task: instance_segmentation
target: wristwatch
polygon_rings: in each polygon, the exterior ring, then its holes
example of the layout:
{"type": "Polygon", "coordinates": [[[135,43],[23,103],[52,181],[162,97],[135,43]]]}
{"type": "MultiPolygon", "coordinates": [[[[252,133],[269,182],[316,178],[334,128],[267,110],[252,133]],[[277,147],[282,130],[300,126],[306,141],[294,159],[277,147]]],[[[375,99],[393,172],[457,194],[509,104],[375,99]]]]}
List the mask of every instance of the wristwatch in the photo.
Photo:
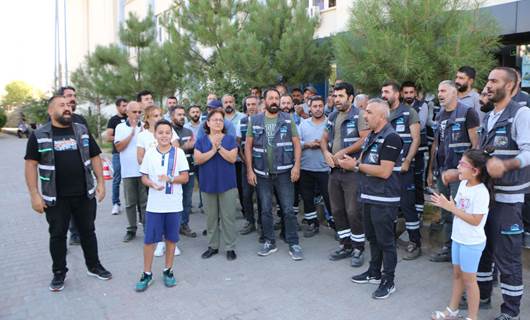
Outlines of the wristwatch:
{"type": "Polygon", "coordinates": [[[357,162],[353,169],[354,172],[359,172],[360,170],[360,162],[357,162]]]}
{"type": "Polygon", "coordinates": [[[168,175],[169,180],[168,183],[173,183],[174,177],[172,175],[168,175]]]}

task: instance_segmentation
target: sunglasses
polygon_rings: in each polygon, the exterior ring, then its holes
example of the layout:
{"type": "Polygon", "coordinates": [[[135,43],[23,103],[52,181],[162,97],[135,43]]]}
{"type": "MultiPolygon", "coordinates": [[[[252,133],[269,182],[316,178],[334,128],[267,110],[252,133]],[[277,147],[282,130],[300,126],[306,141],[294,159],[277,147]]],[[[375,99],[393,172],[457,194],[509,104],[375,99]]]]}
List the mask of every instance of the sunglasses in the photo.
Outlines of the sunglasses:
{"type": "Polygon", "coordinates": [[[139,111],[131,111],[132,113],[137,114],[142,114],[142,111],[138,110],[139,111]]]}

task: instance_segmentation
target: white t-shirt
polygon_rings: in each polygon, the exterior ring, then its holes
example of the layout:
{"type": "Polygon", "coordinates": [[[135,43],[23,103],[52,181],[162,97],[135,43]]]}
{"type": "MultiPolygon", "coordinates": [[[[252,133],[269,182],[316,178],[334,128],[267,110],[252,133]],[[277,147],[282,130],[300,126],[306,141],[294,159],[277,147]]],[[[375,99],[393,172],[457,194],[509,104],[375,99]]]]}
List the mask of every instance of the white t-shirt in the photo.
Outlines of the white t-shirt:
{"type": "MultiPolygon", "coordinates": [[[[137,141],[139,134],[141,130],[141,126],[137,126],[135,129],[136,131],[126,148],[120,152],[121,177],[123,178],[140,177],[139,166],[137,159],[137,141]]],[[[128,137],[132,130],[132,129],[127,123],[129,122],[124,122],[117,125],[115,130],[114,141],[115,144],[128,137]]]]}
{"type": "MultiPolygon", "coordinates": [[[[160,213],[170,213],[181,212],[183,209],[183,203],[182,188],[180,184],[172,184],[170,189],[157,190],[149,187],[146,211],[160,213]]],[[[149,179],[158,184],[166,185],[164,182],[160,181],[157,176],[167,174],[169,158],[169,152],[161,154],[156,147],[147,149],[140,168],[142,174],[148,175],[149,179]]],[[[173,164],[172,176],[178,176],[180,172],[187,171],[190,169],[184,152],[181,148],[176,148],[175,158],[173,164]]]]}
{"type": "MultiPolygon", "coordinates": [[[[148,148],[156,147],[157,143],[157,142],[153,134],[149,130],[145,129],[143,131],[138,134],[137,143],[137,147],[140,147],[145,149],[146,150],[150,149],[148,148]]],[[[178,134],[172,129],[173,132],[171,140],[172,143],[179,138],[178,134]]]]}
{"type": "Polygon", "coordinates": [[[464,221],[456,216],[454,216],[451,240],[467,245],[475,245],[480,244],[486,241],[486,236],[484,230],[484,226],[487,219],[490,196],[488,191],[485,185],[481,183],[471,187],[467,186],[467,179],[460,182],[455,201],[457,208],[461,209],[467,213],[474,214],[480,214],[484,215],[479,225],[478,226],[474,226],[464,221]]]}

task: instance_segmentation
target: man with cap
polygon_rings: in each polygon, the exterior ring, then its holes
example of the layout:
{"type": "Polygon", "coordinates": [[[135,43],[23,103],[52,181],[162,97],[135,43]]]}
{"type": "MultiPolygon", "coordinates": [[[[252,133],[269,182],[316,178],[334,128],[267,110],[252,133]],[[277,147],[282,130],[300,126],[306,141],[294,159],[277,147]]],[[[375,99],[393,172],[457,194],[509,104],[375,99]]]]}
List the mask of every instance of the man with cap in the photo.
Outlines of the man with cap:
{"type": "Polygon", "coordinates": [[[303,97],[304,101],[303,104],[295,106],[295,110],[298,115],[304,119],[310,118],[309,117],[309,106],[308,104],[309,98],[318,94],[317,89],[312,86],[307,86],[306,88],[305,86],[303,93],[303,97]]]}
{"type": "MultiPolygon", "coordinates": [[[[225,118],[224,121],[224,127],[226,130],[226,134],[236,137],[236,133],[235,128],[231,121],[225,118]]],[[[212,100],[208,102],[207,107],[207,111],[208,113],[215,109],[222,108],[223,106],[222,102],[218,100],[212,100]]],[[[205,122],[206,121],[202,121],[197,133],[196,141],[200,140],[205,134],[204,126],[205,122]]]]}

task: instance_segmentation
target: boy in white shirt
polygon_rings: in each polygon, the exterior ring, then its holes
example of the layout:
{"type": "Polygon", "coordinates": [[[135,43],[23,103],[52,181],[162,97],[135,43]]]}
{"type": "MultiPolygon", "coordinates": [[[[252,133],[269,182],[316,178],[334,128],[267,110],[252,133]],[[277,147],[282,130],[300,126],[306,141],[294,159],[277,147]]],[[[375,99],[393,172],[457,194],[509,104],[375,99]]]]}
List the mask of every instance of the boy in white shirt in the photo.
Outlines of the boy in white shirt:
{"type": "Polygon", "coordinates": [[[140,280],[136,285],[136,291],[145,291],[152,282],[152,274],[151,270],[155,247],[155,244],[159,242],[164,238],[166,243],[165,266],[163,273],[164,284],[168,287],[176,286],[176,282],[172,270],[176,243],[179,239],[180,220],[183,209],[181,185],[187,183],[189,166],[183,150],[171,145],[172,127],[167,120],[159,120],[155,126],[155,136],[157,140],[157,146],[146,151],[140,170],[142,174],[142,183],[149,188],[149,193],[145,218],[144,257],[144,271],[140,280]]]}

